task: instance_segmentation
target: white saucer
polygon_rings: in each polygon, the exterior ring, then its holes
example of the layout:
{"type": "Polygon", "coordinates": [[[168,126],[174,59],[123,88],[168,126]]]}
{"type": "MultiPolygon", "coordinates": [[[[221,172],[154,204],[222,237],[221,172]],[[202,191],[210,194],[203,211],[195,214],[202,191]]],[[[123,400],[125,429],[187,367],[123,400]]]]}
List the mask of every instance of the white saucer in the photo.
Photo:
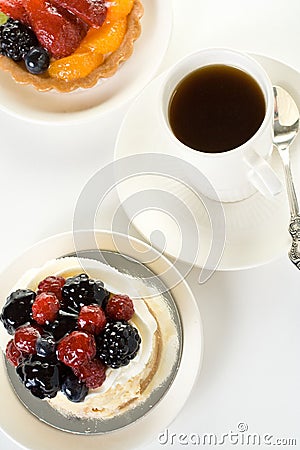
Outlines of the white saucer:
{"type": "Polygon", "coordinates": [[[21,446],[30,450],[51,450],[55,449],[74,450],[81,450],[85,448],[92,450],[98,450],[102,448],[109,450],[129,450],[146,444],[149,440],[153,439],[173,421],[185,403],[197,378],[198,372],[202,362],[203,344],[202,326],[197,304],[190,289],[185,281],[170,262],[145,243],[131,237],[106,231],[95,230],[79,232],[76,236],[71,232],[57,235],[36,244],[21,255],[0,274],[0,311],[6,298],[22,275],[30,269],[43,266],[47,261],[84,250],[101,250],[126,255],[127,265],[123,262],[122,267],[112,266],[129,274],[128,268],[135,261],[151,271],[172,297],[180,314],[183,342],[180,362],[173,380],[163,397],[136,421],[114,431],[93,435],[84,435],[65,432],[44,423],[28,411],[18,399],[9,382],[5,366],[4,359],[0,353],[0,374],[1,396],[4,407],[0,408],[0,429],[21,446]]]}
{"type": "Polygon", "coordinates": [[[135,43],[133,53],[129,60],[122,66],[114,76],[103,81],[92,89],[80,90],[67,94],[61,94],[53,91],[42,93],[29,86],[24,86],[15,82],[8,73],[0,71],[0,109],[13,115],[28,121],[63,124],[69,122],[88,120],[91,117],[99,115],[118,107],[139,93],[142,89],[153,77],[157,71],[168,46],[172,25],[172,0],[143,0],[144,12],[142,20],[142,34],[135,43]]]}
{"type": "MultiPolygon", "coordinates": [[[[273,198],[265,198],[258,193],[243,201],[223,204],[226,222],[226,240],[224,250],[218,268],[220,270],[234,270],[254,267],[268,262],[287,253],[290,243],[288,229],[289,217],[288,204],[284,188],[282,193],[273,198]]],[[[166,186],[189,207],[192,212],[192,216],[182,214],[172,219],[168,211],[159,211],[159,204],[150,211],[135,213],[133,218],[132,211],[128,210],[126,200],[140,191],[165,188],[157,177],[151,176],[133,177],[117,189],[122,203],[131,222],[142,235],[147,240],[170,256],[201,267],[205,266],[211,243],[211,224],[204,207],[188,189],[176,191],[176,187],[171,184],[166,186]],[[180,258],[180,252],[184,240],[191,239],[191,234],[194,229],[194,221],[200,231],[201,240],[198,253],[193,261],[188,258],[180,258]],[[161,245],[155,241],[153,231],[163,233],[165,242],[161,245]],[[180,233],[184,227],[185,233],[180,233]]],[[[119,133],[115,151],[115,159],[137,154],[160,153],[163,146],[170,145],[159,131],[160,125],[156,108],[157,94],[163,78],[166,74],[162,74],[148,85],[135,101],[126,116],[119,133]]],[[[252,55],[258,60],[268,73],[273,83],[280,85],[288,90],[292,94],[300,109],[300,74],[292,68],[276,60],[264,56],[252,55]]],[[[300,177],[300,154],[295,151],[300,139],[293,144],[291,156],[295,180],[300,192],[300,185],[296,182],[300,177]]],[[[278,155],[275,151],[272,157],[272,166],[284,183],[282,169],[278,155]]]]}

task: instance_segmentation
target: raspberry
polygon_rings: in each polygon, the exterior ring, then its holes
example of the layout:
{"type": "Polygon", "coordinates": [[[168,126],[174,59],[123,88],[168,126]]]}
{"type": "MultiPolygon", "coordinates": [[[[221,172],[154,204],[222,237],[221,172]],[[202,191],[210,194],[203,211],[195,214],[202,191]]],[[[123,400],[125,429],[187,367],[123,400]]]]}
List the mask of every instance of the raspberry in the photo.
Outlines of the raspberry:
{"type": "Polygon", "coordinates": [[[23,358],[22,354],[18,348],[16,346],[12,338],[8,343],[6,349],[6,357],[11,364],[16,367],[19,365],[23,358]]]}
{"type": "Polygon", "coordinates": [[[66,365],[73,368],[79,365],[87,364],[91,359],[93,359],[96,353],[96,345],[95,341],[94,336],[82,331],[73,331],[72,333],[66,336],[62,339],[58,345],[57,354],[58,359],[66,365]]]}
{"type": "Polygon", "coordinates": [[[134,313],[134,306],[132,300],[126,295],[116,294],[111,297],[108,302],[106,308],[106,313],[109,318],[113,320],[125,320],[127,321],[131,319],[134,313]]]}
{"type": "Polygon", "coordinates": [[[96,389],[102,385],[106,378],[106,365],[100,360],[95,358],[84,365],[77,367],[73,369],[75,374],[79,380],[84,381],[87,387],[91,389],[96,389]]]}
{"type": "Polygon", "coordinates": [[[82,307],[78,319],[78,327],[83,330],[92,334],[99,334],[104,328],[106,324],[106,317],[104,312],[99,305],[89,305],[82,307]]]}
{"type": "Polygon", "coordinates": [[[37,296],[32,306],[33,319],[39,324],[43,325],[54,321],[56,317],[60,307],[60,303],[55,294],[43,292],[37,296]]]}
{"type": "Polygon", "coordinates": [[[49,276],[40,282],[38,286],[37,294],[39,294],[43,292],[49,292],[55,294],[59,301],[62,297],[62,287],[63,287],[65,283],[65,279],[63,277],[59,276],[49,276]]]}
{"type": "Polygon", "coordinates": [[[40,335],[39,331],[34,327],[32,326],[26,326],[26,325],[18,328],[15,333],[14,338],[14,343],[18,350],[24,354],[35,354],[36,352],[36,342],[40,335]]]}

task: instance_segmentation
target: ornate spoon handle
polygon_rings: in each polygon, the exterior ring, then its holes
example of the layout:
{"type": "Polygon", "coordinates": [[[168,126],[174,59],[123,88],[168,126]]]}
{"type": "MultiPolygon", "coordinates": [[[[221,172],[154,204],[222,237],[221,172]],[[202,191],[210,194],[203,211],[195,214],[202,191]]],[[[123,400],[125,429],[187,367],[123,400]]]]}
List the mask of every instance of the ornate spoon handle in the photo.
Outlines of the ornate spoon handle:
{"type": "Polygon", "coordinates": [[[289,255],[290,260],[294,263],[299,270],[300,270],[300,213],[296,216],[292,217],[290,222],[289,229],[290,234],[292,238],[292,245],[290,250],[289,255]]]}
{"type": "Polygon", "coordinates": [[[286,182],[287,191],[290,208],[291,218],[289,227],[289,231],[292,238],[292,244],[291,248],[289,252],[289,256],[290,260],[294,263],[296,267],[300,270],[300,217],[299,206],[297,197],[294,185],[291,171],[289,149],[289,145],[282,145],[277,147],[283,162],[286,182]]]}

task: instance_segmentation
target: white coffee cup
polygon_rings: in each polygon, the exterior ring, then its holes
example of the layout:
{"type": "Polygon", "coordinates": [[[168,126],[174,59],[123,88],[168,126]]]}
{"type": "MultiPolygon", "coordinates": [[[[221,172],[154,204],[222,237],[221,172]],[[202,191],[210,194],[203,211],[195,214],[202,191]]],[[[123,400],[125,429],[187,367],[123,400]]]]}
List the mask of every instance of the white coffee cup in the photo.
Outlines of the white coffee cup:
{"type": "MultiPolygon", "coordinates": [[[[203,194],[210,198],[225,202],[232,202],[244,199],[259,191],[265,196],[273,196],[278,194],[282,188],[281,182],[268,162],[273,149],[272,139],[273,133],[273,113],[274,101],[272,84],[265,71],[255,59],[241,52],[229,49],[216,48],[218,49],[205,49],[189,55],[185,57],[169,69],[164,80],[159,94],[161,122],[169,139],[172,143],[170,153],[175,156],[193,165],[202,173],[209,183],[203,183],[200,187],[203,194]],[[182,79],[192,72],[202,67],[216,64],[220,64],[234,67],[242,70],[250,75],[259,85],[264,96],[266,108],[265,116],[259,129],[247,142],[234,149],[218,153],[207,153],[190,148],[177,139],[173,132],[169,122],[169,105],[174,91],[182,79]]],[[[196,180],[190,180],[191,185],[195,186],[196,180]]]]}

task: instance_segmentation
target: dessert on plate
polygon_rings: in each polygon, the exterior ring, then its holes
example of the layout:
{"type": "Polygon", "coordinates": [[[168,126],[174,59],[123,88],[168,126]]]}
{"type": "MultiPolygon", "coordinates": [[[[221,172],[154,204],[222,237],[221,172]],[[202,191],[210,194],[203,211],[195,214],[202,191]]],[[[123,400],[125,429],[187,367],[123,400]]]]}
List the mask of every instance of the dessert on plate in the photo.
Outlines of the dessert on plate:
{"type": "Polygon", "coordinates": [[[107,78],[115,74],[121,63],[125,62],[132,54],[135,40],[139,37],[141,30],[140,22],[143,12],[143,7],[140,0],[10,0],[0,0],[0,69],[8,71],[17,82],[25,84],[30,84],[40,91],[47,91],[54,89],[60,92],[70,92],[79,88],[88,88],[94,86],[100,79],[107,78]]]}
{"type": "Polygon", "coordinates": [[[178,354],[179,344],[175,326],[169,309],[161,294],[147,295],[140,281],[98,261],[73,257],[67,257],[50,261],[40,268],[28,272],[17,283],[14,290],[7,298],[1,313],[1,320],[8,335],[5,344],[2,340],[7,360],[15,367],[20,380],[33,396],[49,403],[56,411],[68,417],[95,418],[104,420],[123,413],[145,401],[149,396],[167,378],[165,359],[169,368],[174,365],[178,354]]]}

